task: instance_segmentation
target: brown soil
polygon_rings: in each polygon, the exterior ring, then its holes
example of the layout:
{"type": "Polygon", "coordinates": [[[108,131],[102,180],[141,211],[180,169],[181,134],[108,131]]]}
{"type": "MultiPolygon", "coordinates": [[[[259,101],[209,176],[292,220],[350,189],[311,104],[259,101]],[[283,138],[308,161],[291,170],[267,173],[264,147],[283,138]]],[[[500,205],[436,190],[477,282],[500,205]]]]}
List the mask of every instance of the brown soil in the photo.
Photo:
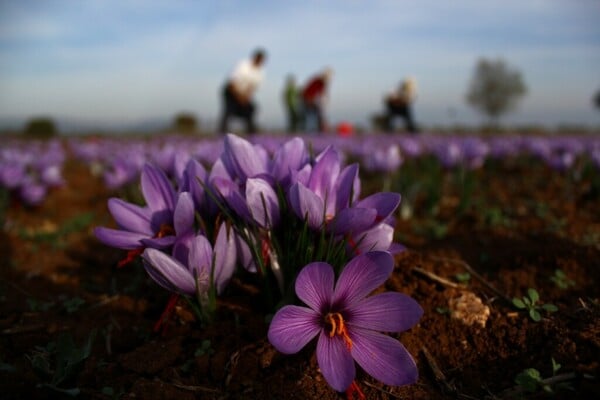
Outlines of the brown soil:
{"type": "MultiPolygon", "coordinates": [[[[414,217],[398,221],[397,238],[409,248],[397,257],[396,268],[385,288],[412,295],[426,311],[417,326],[397,336],[415,358],[421,374],[418,383],[405,387],[386,387],[360,371],[356,379],[368,399],[418,399],[591,398],[600,393],[600,308],[599,297],[600,251],[600,198],[590,195],[586,181],[575,184],[568,176],[550,170],[535,160],[489,166],[476,172],[475,206],[459,214],[456,195],[446,191],[435,214],[418,213],[419,199],[415,200],[414,217]],[[447,311],[465,292],[475,294],[490,311],[485,324],[467,325],[447,311]],[[510,304],[513,297],[523,297],[529,288],[536,288],[542,302],[557,305],[557,313],[542,312],[542,321],[536,322],[510,304]],[[553,392],[524,393],[514,379],[525,368],[536,368],[544,380],[553,376],[551,359],[562,365],[548,383],[553,392]],[[550,279],[559,268],[575,283],[563,290],[550,279]],[[458,285],[455,275],[471,271],[469,282],[458,285]],[[501,210],[493,215],[480,210],[501,210]]],[[[240,276],[221,300],[216,322],[202,329],[194,319],[187,304],[180,299],[176,314],[159,334],[152,330],[170,295],[149,280],[138,264],[119,269],[115,268],[124,253],[98,244],[91,231],[94,226],[112,224],[105,202],[112,194],[79,162],[69,161],[64,168],[68,185],[51,193],[45,204],[34,210],[12,204],[0,239],[1,265],[0,288],[0,392],[5,399],[41,399],[68,396],[55,389],[80,389],[79,398],[202,399],[338,399],[346,397],[331,390],[318,371],[313,345],[294,356],[279,355],[266,340],[267,325],[255,288],[240,276]],[[96,331],[90,355],[64,379],[52,381],[57,362],[48,344],[69,333],[78,349],[96,331]],[[48,360],[50,375],[42,376],[32,366],[42,359],[48,360]],[[92,219],[73,229],[63,228],[86,216],[92,219]]]]}

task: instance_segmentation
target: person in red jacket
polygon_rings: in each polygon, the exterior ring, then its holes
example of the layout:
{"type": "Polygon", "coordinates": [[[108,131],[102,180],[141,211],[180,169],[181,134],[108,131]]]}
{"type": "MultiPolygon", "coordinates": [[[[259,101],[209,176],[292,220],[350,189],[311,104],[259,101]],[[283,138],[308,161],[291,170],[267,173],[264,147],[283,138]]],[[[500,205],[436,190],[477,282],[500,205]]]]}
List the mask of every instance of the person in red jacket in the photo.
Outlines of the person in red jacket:
{"type": "Polygon", "coordinates": [[[312,77],[304,87],[301,94],[303,106],[303,126],[305,130],[308,128],[308,124],[313,118],[316,123],[316,127],[319,132],[324,132],[326,129],[326,125],[324,113],[324,104],[327,98],[328,87],[332,77],[333,71],[331,68],[325,68],[322,72],[312,77]]]}

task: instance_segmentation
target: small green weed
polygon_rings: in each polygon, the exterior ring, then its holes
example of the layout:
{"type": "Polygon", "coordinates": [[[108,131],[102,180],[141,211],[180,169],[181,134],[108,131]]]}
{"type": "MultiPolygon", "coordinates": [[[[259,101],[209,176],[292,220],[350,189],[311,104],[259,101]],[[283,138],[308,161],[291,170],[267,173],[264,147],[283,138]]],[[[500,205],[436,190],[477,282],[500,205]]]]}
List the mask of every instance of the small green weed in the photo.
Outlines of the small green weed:
{"type": "Polygon", "coordinates": [[[536,322],[541,321],[541,316],[540,311],[543,310],[549,313],[558,311],[558,309],[555,305],[551,304],[538,304],[539,300],[539,295],[537,291],[532,288],[528,288],[527,295],[520,299],[515,297],[512,301],[513,305],[518,309],[527,310],[531,319],[536,322]]]}

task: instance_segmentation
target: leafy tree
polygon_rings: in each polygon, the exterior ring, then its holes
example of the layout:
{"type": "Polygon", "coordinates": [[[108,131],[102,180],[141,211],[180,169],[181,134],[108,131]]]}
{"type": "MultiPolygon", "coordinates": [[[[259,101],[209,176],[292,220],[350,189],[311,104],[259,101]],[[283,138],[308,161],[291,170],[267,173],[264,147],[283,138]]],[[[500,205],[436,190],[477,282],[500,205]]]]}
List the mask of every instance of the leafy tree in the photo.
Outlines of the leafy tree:
{"type": "Polygon", "coordinates": [[[174,119],[173,126],[176,131],[182,133],[191,133],[196,131],[198,123],[196,117],[192,114],[183,112],[176,115],[174,119]]]}
{"type": "Polygon", "coordinates": [[[24,131],[24,135],[39,138],[47,138],[55,136],[57,133],[56,125],[52,119],[47,117],[37,117],[29,120],[26,125],[24,131]]]}
{"type": "Polygon", "coordinates": [[[527,90],[526,86],[519,71],[511,68],[501,59],[493,60],[489,60],[482,58],[477,63],[466,98],[467,101],[470,105],[490,118],[490,122],[494,124],[501,115],[515,108],[519,99],[526,94],[527,90]]]}

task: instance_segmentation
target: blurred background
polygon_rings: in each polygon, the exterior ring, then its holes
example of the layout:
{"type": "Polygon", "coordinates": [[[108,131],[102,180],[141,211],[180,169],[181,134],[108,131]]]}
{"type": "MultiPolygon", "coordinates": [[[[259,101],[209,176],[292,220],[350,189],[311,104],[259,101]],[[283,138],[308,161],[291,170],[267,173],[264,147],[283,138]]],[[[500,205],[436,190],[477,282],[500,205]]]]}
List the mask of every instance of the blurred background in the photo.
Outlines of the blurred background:
{"type": "Polygon", "coordinates": [[[267,50],[266,75],[256,99],[259,106],[257,120],[261,129],[276,133],[286,127],[282,93],[286,77],[292,73],[300,84],[326,65],[335,70],[326,111],[331,122],[347,121],[368,131],[374,115],[383,110],[383,99],[406,75],[416,79],[418,96],[414,108],[415,117],[425,129],[480,126],[490,119],[466,100],[478,64],[483,60],[501,62],[519,75],[526,90],[515,105],[498,118],[504,126],[575,127],[588,129],[600,127],[600,110],[594,101],[600,90],[600,1],[589,0],[559,1],[552,0],[426,1],[222,1],[218,2],[109,0],[1,0],[0,5],[0,131],[20,130],[29,119],[43,116],[53,119],[61,132],[159,130],[171,123],[176,115],[193,115],[203,130],[215,131],[221,107],[220,91],[224,81],[236,63],[260,46],[267,50]]]}

